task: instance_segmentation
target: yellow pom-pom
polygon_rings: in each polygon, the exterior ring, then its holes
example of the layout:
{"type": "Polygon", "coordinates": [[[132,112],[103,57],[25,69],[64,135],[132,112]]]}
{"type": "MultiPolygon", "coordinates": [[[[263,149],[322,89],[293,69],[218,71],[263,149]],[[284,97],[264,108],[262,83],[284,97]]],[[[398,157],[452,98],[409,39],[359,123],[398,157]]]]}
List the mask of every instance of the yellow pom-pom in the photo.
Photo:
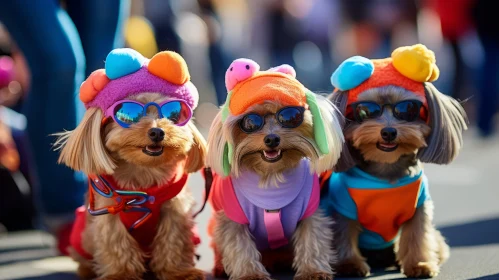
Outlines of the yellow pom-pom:
{"type": "Polygon", "coordinates": [[[436,64],[435,53],[422,44],[417,44],[412,46],[400,47],[393,51],[391,56],[393,61],[393,66],[403,75],[412,80],[420,82],[432,82],[438,79],[439,75],[439,70],[436,64]]]}

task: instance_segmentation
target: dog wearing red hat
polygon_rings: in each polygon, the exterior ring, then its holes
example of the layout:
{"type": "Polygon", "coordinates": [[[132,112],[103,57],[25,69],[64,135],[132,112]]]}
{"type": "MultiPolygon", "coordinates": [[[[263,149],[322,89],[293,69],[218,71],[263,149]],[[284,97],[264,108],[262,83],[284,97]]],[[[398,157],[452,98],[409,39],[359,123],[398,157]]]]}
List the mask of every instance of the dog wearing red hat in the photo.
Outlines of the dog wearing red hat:
{"type": "Polygon", "coordinates": [[[433,225],[433,203],[430,198],[428,181],[423,171],[422,163],[448,164],[457,156],[463,144],[462,133],[468,128],[465,111],[456,100],[439,92],[432,84],[439,76],[434,53],[422,44],[395,49],[390,58],[373,60],[358,56],[345,60],[332,75],[331,80],[336,89],[330,98],[345,115],[343,130],[346,144],[335,170],[322,175],[322,208],[335,219],[335,231],[334,245],[339,257],[336,269],[339,275],[354,276],[367,276],[371,268],[366,261],[375,266],[399,265],[406,277],[433,277],[439,273],[440,266],[449,256],[449,248],[441,234],[433,225]]]}
{"type": "Polygon", "coordinates": [[[204,273],[194,268],[195,240],[191,210],[195,200],[185,186],[189,174],[202,168],[206,152],[205,141],[193,123],[191,118],[198,101],[197,88],[191,83],[186,63],[181,56],[173,52],[160,52],[149,60],[132,49],[115,49],[107,56],[104,69],[94,71],[80,87],[80,97],[87,109],[83,119],[75,130],[60,133],[56,145],[61,151],[59,162],[88,175],[89,186],[84,205],[77,210],[69,247],[70,256],[79,263],[78,273],[81,278],[118,279],[143,279],[143,274],[148,270],[152,271],[158,279],[204,279],[204,273]]]}

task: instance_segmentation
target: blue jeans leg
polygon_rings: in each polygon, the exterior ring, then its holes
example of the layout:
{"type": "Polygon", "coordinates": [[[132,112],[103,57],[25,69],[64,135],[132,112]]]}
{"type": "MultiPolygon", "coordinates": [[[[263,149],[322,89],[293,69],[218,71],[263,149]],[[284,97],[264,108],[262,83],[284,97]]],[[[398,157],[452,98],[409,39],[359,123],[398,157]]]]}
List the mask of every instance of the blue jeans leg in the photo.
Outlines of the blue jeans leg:
{"type": "Polygon", "coordinates": [[[28,132],[32,145],[40,186],[37,196],[45,214],[64,214],[73,212],[75,207],[82,204],[85,187],[84,182],[77,180],[73,171],[62,165],[57,165],[58,153],[53,151],[52,145],[55,139],[49,135],[66,129],[70,130],[75,128],[77,124],[77,108],[81,106],[77,94],[77,88],[81,83],[84,76],[85,60],[80,40],[76,28],[67,14],[55,1],[7,0],[0,2],[0,19],[5,25],[19,47],[26,57],[32,76],[31,89],[23,109],[28,121],[28,132]]]}

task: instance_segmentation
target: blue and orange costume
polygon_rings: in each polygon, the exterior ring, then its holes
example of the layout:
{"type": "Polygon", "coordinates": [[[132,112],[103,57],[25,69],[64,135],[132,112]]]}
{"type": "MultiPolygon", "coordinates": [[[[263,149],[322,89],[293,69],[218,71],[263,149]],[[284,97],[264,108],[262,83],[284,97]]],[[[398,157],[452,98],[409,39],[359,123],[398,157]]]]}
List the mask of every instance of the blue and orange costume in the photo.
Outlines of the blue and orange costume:
{"type": "Polygon", "coordinates": [[[414,176],[406,176],[394,182],[377,178],[363,171],[359,167],[354,167],[345,172],[329,174],[329,178],[323,184],[324,193],[326,193],[321,200],[321,207],[330,215],[338,213],[350,219],[359,221],[363,228],[359,238],[359,247],[365,249],[383,249],[392,245],[397,238],[401,225],[412,217],[418,207],[422,206],[424,202],[430,199],[427,178],[422,171],[414,176]]]}
{"type": "MultiPolygon", "coordinates": [[[[417,174],[400,178],[393,182],[375,177],[363,171],[358,167],[353,167],[345,172],[332,174],[331,171],[322,175],[322,190],[321,207],[326,210],[328,214],[338,213],[352,220],[356,220],[364,227],[359,237],[359,248],[374,250],[388,248],[396,240],[402,224],[411,219],[417,208],[422,206],[430,198],[427,179],[422,170],[417,174]]],[[[424,110],[420,110],[420,118],[428,123],[430,120],[428,103],[425,91],[425,83],[434,81],[440,76],[434,53],[423,45],[416,45],[397,48],[389,58],[371,60],[361,56],[354,56],[344,61],[332,75],[331,80],[334,87],[348,95],[345,115],[348,117],[352,110],[351,105],[358,101],[359,95],[374,88],[380,88],[390,86],[403,88],[420,97],[422,101],[424,110]]]]}

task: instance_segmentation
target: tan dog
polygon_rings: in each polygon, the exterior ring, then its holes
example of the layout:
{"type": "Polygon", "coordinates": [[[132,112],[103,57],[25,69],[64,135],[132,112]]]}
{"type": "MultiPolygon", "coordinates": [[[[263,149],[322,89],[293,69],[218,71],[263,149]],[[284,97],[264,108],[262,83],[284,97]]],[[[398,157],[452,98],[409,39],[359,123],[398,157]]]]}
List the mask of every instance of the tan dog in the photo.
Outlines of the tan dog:
{"type": "Polygon", "coordinates": [[[117,49],[110,53],[106,60],[106,69],[94,72],[81,87],[80,96],[87,108],[83,121],[75,130],[62,133],[56,144],[61,150],[60,162],[89,175],[89,186],[84,209],[79,209],[71,238],[70,254],[79,264],[78,273],[81,278],[120,279],[142,279],[144,273],[149,269],[160,279],[204,279],[204,273],[194,268],[194,243],[192,211],[194,200],[185,185],[188,173],[195,172],[202,168],[206,152],[205,141],[190,119],[198,99],[197,89],[189,82],[189,75],[184,60],[173,52],[160,52],[149,61],[131,49],[117,49]]]}
{"type": "Polygon", "coordinates": [[[210,202],[216,212],[209,224],[216,256],[214,275],[220,277],[226,274],[232,279],[270,279],[270,272],[293,268],[296,272],[295,279],[332,279],[331,265],[334,260],[331,244],[331,221],[318,210],[319,190],[317,173],[334,165],[340,153],[343,140],[332,104],[325,99],[310,92],[295,79],[294,69],[286,65],[260,72],[259,67],[253,60],[239,59],[231,64],[226,75],[226,83],[230,94],[223,109],[216,117],[209,132],[207,165],[216,171],[210,202]]]}
{"type": "Polygon", "coordinates": [[[433,52],[420,45],[396,49],[390,58],[372,61],[362,57],[354,57],[347,60],[337,69],[332,78],[333,83],[338,90],[331,95],[331,99],[347,117],[343,128],[347,146],[343,151],[335,173],[329,178],[325,175],[322,204],[336,221],[334,242],[339,258],[337,269],[339,274],[349,276],[368,276],[370,269],[365,257],[377,258],[379,266],[398,264],[407,277],[433,277],[439,273],[440,266],[449,256],[449,248],[441,234],[433,224],[433,203],[430,198],[427,179],[423,172],[422,162],[448,164],[457,156],[462,144],[462,133],[466,128],[466,113],[457,101],[439,92],[430,82],[439,78],[433,52]]]}

